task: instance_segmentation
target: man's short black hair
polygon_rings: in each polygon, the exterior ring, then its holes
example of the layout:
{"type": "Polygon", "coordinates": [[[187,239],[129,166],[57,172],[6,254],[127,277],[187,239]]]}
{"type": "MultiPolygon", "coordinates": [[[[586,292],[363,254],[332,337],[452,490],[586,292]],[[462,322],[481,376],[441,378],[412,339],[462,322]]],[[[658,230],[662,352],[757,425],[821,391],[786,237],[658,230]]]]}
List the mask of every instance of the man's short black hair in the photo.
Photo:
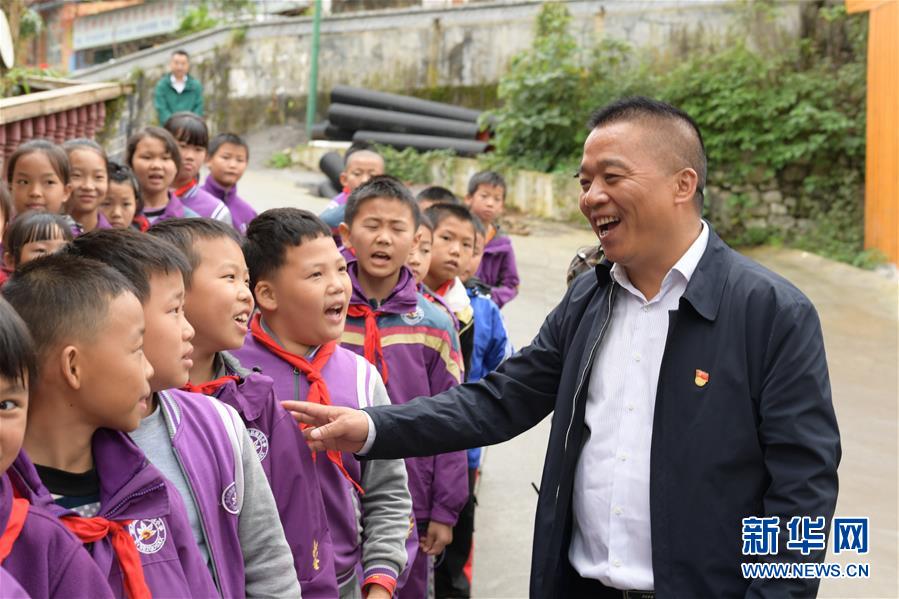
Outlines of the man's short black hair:
{"type": "Polygon", "coordinates": [[[411,212],[412,222],[416,231],[420,223],[420,211],[416,201],[407,187],[399,180],[389,175],[380,175],[373,178],[356,188],[349,196],[346,203],[344,221],[349,228],[358,213],[360,208],[365,202],[376,199],[390,199],[399,201],[408,206],[411,212]]]}
{"type": "Polygon", "coordinates": [[[0,376],[13,384],[24,388],[37,378],[37,363],[34,345],[31,335],[25,323],[11,305],[0,296],[0,376]]]}
{"type": "Polygon", "coordinates": [[[200,240],[230,239],[241,247],[242,239],[233,227],[220,221],[209,218],[177,218],[160,221],[151,226],[147,233],[170,243],[180,251],[187,259],[193,272],[200,264],[200,257],[193,247],[200,240]]]}
{"type": "Polygon", "coordinates": [[[209,144],[208,155],[210,157],[214,156],[221,147],[225,144],[232,144],[244,148],[249,160],[250,152],[248,145],[244,139],[237,134],[224,132],[225,133],[220,133],[213,137],[209,144]]]}
{"type": "Polygon", "coordinates": [[[309,211],[295,208],[277,208],[264,211],[252,220],[247,228],[243,247],[244,255],[250,274],[250,287],[254,292],[258,281],[267,277],[283,266],[286,260],[286,253],[289,248],[299,246],[304,242],[331,236],[331,230],[319,217],[309,211]]]}
{"type": "Polygon", "coordinates": [[[703,200],[703,194],[707,178],[707,158],[703,138],[698,125],[692,117],[680,109],[665,102],[641,96],[623,98],[599,109],[592,114],[587,124],[591,131],[602,126],[620,122],[633,122],[646,121],[656,126],[665,124],[678,126],[679,130],[672,128],[664,132],[665,142],[676,154],[682,165],[691,167],[697,174],[697,189],[694,198],[701,211],[703,200]]]}
{"type": "Polygon", "coordinates": [[[164,128],[178,141],[195,146],[199,146],[205,149],[209,146],[209,135],[207,126],[203,118],[191,112],[182,111],[173,114],[164,124],[164,128]]]}
{"type": "Polygon", "coordinates": [[[165,275],[177,272],[181,274],[186,286],[190,281],[191,268],[187,259],[180,250],[165,240],[147,235],[131,229],[98,229],[80,236],[69,246],[67,251],[73,254],[102,262],[122,274],[132,285],[139,300],[145,304],[151,293],[150,280],[153,275],[165,275]]]}
{"type": "Polygon", "coordinates": [[[477,231],[476,219],[467,206],[449,203],[439,203],[431,206],[424,212],[431,220],[436,230],[442,222],[448,218],[455,218],[461,221],[471,223],[475,232],[477,231]]]}
{"type": "Polygon", "coordinates": [[[31,333],[37,355],[41,357],[48,351],[69,340],[91,340],[105,318],[111,302],[122,294],[135,292],[134,286],[121,274],[110,267],[97,261],[64,253],[58,253],[29,262],[16,271],[3,288],[3,295],[9,303],[19,314],[31,333]]]}
{"type": "Polygon", "coordinates": [[[441,186],[429,186],[418,193],[415,199],[419,202],[424,201],[428,201],[436,203],[450,203],[461,204],[459,198],[450,190],[441,186]]]}
{"type": "Polygon", "coordinates": [[[507,187],[505,179],[497,171],[481,171],[475,174],[469,179],[468,186],[468,195],[473,196],[481,185],[487,185],[499,187],[503,190],[503,201],[505,198],[507,187]]]}
{"type": "Polygon", "coordinates": [[[174,50],[171,55],[173,57],[177,55],[185,56],[189,61],[190,57],[187,51],[183,49],[179,48],[179,49],[174,50]]]}
{"type": "Polygon", "coordinates": [[[130,185],[134,193],[136,204],[136,209],[135,214],[138,215],[143,212],[143,202],[139,183],[132,169],[127,166],[116,161],[110,160],[109,165],[108,175],[110,183],[125,184],[130,185]]]}

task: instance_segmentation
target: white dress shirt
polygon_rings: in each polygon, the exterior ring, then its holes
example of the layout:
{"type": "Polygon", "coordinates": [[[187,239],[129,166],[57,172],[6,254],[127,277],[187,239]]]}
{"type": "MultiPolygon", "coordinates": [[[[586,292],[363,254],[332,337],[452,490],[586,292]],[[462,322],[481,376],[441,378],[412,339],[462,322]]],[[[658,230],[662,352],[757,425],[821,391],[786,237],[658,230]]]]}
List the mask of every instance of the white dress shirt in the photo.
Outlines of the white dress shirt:
{"type": "Polygon", "coordinates": [[[179,94],[183,93],[186,86],[187,76],[180,80],[177,79],[174,74],[171,74],[170,77],[171,84],[175,91],[179,94]]]}
{"type": "Polygon", "coordinates": [[[607,586],[620,589],[654,590],[650,517],[650,454],[655,400],[661,363],[669,327],[669,311],[678,309],[679,301],[708,243],[709,231],[707,224],[702,220],[702,229],[698,237],[664,278],[659,293],[649,300],[631,283],[624,268],[615,263],[610,274],[621,287],[615,298],[610,319],[590,376],[585,416],[588,433],[576,469],[573,490],[573,531],[569,554],[570,563],[582,577],[596,579],[607,586]]]}

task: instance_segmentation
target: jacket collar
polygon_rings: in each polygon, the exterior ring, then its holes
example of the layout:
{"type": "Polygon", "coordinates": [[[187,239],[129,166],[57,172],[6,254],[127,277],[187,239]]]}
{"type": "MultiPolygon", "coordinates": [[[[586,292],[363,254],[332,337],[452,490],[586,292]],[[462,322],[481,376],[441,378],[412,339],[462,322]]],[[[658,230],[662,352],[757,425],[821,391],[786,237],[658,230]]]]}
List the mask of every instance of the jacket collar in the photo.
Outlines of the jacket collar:
{"type": "MultiPolygon", "coordinates": [[[[707,247],[693,273],[682,297],[685,301],[689,303],[698,314],[709,321],[715,321],[719,310],[724,289],[732,260],[732,251],[717,234],[709,223],[709,237],[707,247]]],[[[606,286],[612,282],[611,269],[613,263],[604,257],[595,267],[596,280],[600,286],[606,286]]]]}
{"type": "MultiPolygon", "coordinates": [[[[384,313],[404,314],[414,311],[418,304],[417,286],[411,271],[404,265],[401,269],[397,285],[387,298],[383,301],[378,309],[384,313]]],[[[353,288],[351,304],[370,304],[369,300],[365,295],[358,280],[357,273],[359,266],[357,260],[353,260],[347,265],[353,288]]]]}

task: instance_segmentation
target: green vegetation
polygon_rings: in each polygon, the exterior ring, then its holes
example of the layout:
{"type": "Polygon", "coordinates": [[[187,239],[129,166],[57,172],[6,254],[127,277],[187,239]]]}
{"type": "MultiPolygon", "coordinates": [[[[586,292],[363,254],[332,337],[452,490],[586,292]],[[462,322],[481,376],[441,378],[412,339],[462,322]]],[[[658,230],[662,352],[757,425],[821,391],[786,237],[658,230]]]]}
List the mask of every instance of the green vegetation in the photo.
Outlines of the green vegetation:
{"type": "MultiPolygon", "coordinates": [[[[721,190],[720,207],[706,205],[717,228],[732,243],[784,242],[843,261],[868,267],[878,258],[863,250],[863,201],[867,19],[863,16],[847,16],[843,5],[814,9],[808,38],[783,42],[775,51],[761,52],[748,46],[745,26],[734,29],[744,33],[679,59],[642,55],[622,43],[605,41],[592,48],[582,48],[569,30],[570,14],[563,3],[547,3],[538,17],[533,47],[515,57],[497,89],[502,106],[491,113],[498,123],[495,129],[496,160],[510,166],[549,172],[573,172],[580,159],[580,148],[586,136],[584,121],[592,110],[612,100],[639,93],[666,100],[682,108],[696,119],[704,134],[710,168],[709,185],[721,190]],[[752,219],[760,191],[776,189],[791,200],[790,217],[810,223],[786,240],[778,238],[783,234],[752,219]]],[[[742,18],[774,28],[771,16],[777,12],[776,2],[746,2],[742,18]]]]}
{"type": "Polygon", "coordinates": [[[281,169],[289,167],[292,163],[292,159],[288,151],[280,151],[272,154],[269,159],[269,165],[273,168],[281,169]]]}
{"type": "Polygon", "coordinates": [[[185,12],[175,36],[181,37],[216,27],[221,24],[232,22],[240,16],[253,13],[257,9],[253,0],[201,0],[185,12]]]}

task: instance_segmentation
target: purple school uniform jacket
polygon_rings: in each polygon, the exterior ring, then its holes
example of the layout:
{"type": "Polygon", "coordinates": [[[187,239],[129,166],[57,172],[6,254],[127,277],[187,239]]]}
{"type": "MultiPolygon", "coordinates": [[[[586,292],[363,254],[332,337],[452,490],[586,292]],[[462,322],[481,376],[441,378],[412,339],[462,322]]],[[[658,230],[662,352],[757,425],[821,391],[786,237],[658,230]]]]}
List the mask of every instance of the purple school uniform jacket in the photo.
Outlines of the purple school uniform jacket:
{"type": "Polygon", "coordinates": [[[181,196],[178,197],[184,205],[192,210],[202,217],[210,218],[232,225],[233,221],[231,213],[224,203],[204,189],[199,184],[195,184],[181,196]]]}
{"type": "MultiPolygon", "coordinates": [[[[169,200],[162,213],[151,224],[174,218],[195,218],[200,216],[195,211],[185,206],[170,189],[168,193],[169,200]]],[[[146,211],[146,207],[143,209],[146,211]]]]}
{"type": "Polygon", "coordinates": [[[241,234],[245,234],[247,226],[257,215],[255,209],[246,201],[237,195],[237,189],[236,185],[227,190],[216,182],[211,176],[208,176],[203,185],[203,189],[220,200],[227,206],[231,213],[232,221],[233,225],[241,234]]]}
{"type": "MultiPolygon", "coordinates": [[[[22,597],[70,599],[75,598],[112,598],[113,594],[101,572],[81,543],[59,520],[56,515],[43,508],[31,505],[22,529],[0,571],[0,595],[3,599],[22,597]]],[[[0,478],[0,531],[5,530],[10,514],[13,498],[12,484],[4,473],[0,478]]]]}
{"type": "MultiPolygon", "coordinates": [[[[0,566],[0,595],[5,599],[31,599],[31,597],[11,574],[5,569],[0,566]]],[[[51,596],[48,594],[43,596],[51,596]]]]}
{"type": "MultiPolygon", "coordinates": [[[[413,561],[417,543],[411,523],[411,503],[401,463],[391,474],[387,461],[380,465],[380,480],[372,480],[352,453],[343,452],[342,463],[354,481],[362,486],[366,494],[362,497],[323,452],[316,456],[316,466],[334,547],[334,559],[338,585],[343,587],[351,581],[362,564],[362,582],[372,576],[380,574],[398,581],[407,562],[413,561]]],[[[338,346],[322,370],[332,405],[359,408],[373,405],[377,374],[371,366],[353,353],[338,346]]],[[[308,393],[309,384],[305,376],[288,363],[272,353],[248,334],[243,348],[235,352],[245,364],[259,367],[273,379],[277,396],[283,400],[304,401],[308,393]]],[[[374,473],[372,466],[367,464],[367,473],[374,473]]]]}
{"type": "MultiPolygon", "coordinates": [[[[387,390],[393,404],[403,404],[419,396],[432,396],[459,384],[462,379],[462,358],[455,329],[449,316],[419,293],[412,272],[403,266],[397,286],[379,308],[383,314],[377,318],[384,356],[388,366],[387,390]]],[[[462,451],[433,456],[406,459],[409,482],[416,518],[421,525],[432,520],[453,526],[468,497],[468,480],[466,454],[462,451]]],[[[341,341],[343,346],[364,356],[365,319],[348,317],[341,341]]],[[[356,277],[359,262],[353,261],[348,264],[353,287],[352,304],[369,304],[356,277]]]]}
{"type": "MultiPolygon", "coordinates": [[[[174,597],[211,598],[218,596],[215,586],[192,535],[184,504],[178,492],[146,458],[137,446],[123,433],[106,429],[98,429],[92,438],[92,451],[100,485],[100,510],[98,516],[112,520],[132,520],[127,529],[134,539],[140,556],[146,583],[154,597],[174,597]]],[[[10,469],[10,477],[20,494],[36,505],[47,507],[57,516],[78,514],[55,504],[23,451],[10,469]]],[[[106,576],[114,597],[124,598],[123,578],[109,536],[101,541],[86,545],[95,563],[106,576]]]]}
{"type": "Polygon", "coordinates": [[[294,562],[304,599],[332,599],[338,595],[332,541],[319,483],[311,453],[295,421],[280,404],[276,396],[272,379],[260,373],[245,370],[235,356],[222,352],[225,374],[240,376],[240,382],[229,381],[216,391],[215,397],[235,409],[244,421],[272,490],[287,540],[293,553],[294,562]]]}
{"type": "Polygon", "coordinates": [[[498,307],[502,307],[517,296],[520,282],[514,252],[510,238],[497,231],[495,237],[485,246],[483,258],[476,274],[479,279],[491,287],[491,297],[498,307]]]}

